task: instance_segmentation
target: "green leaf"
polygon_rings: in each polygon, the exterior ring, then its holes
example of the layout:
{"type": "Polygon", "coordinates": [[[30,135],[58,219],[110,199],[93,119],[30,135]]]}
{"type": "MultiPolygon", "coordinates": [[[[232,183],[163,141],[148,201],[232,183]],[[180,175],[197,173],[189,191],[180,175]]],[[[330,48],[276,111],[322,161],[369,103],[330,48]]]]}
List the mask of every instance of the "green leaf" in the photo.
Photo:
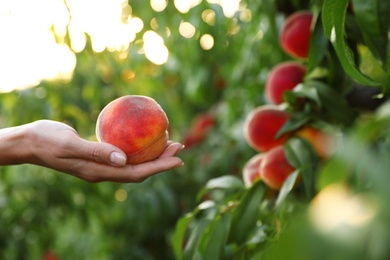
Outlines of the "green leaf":
{"type": "Polygon", "coordinates": [[[315,21],[314,26],[310,40],[310,44],[307,69],[309,73],[310,72],[314,69],[320,64],[324,57],[328,47],[329,41],[324,32],[324,30],[320,13],[314,11],[314,15],[313,20],[315,21]]]}
{"type": "Polygon", "coordinates": [[[253,245],[261,243],[265,241],[267,237],[267,234],[265,230],[266,230],[266,226],[264,225],[259,225],[261,226],[256,226],[254,227],[254,231],[251,236],[246,243],[248,245],[253,245]]]}
{"type": "Polygon", "coordinates": [[[354,12],[357,21],[362,30],[372,36],[379,36],[382,34],[381,31],[379,18],[378,13],[378,9],[379,5],[378,0],[364,1],[366,0],[352,0],[354,12]]]}
{"type": "Polygon", "coordinates": [[[322,103],[318,93],[317,89],[311,86],[310,81],[307,83],[301,83],[296,86],[293,91],[300,96],[308,98],[312,100],[319,106],[321,106],[322,103]]]}
{"type": "Polygon", "coordinates": [[[349,105],[344,97],[338,92],[334,89],[324,83],[317,81],[311,81],[305,83],[309,86],[315,88],[320,98],[323,105],[323,108],[329,118],[339,123],[349,124],[353,122],[353,121],[356,116],[355,112],[349,105]]]}
{"type": "Polygon", "coordinates": [[[205,184],[206,189],[240,189],[244,187],[244,185],[241,179],[236,176],[226,175],[227,176],[223,176],[209,180],[206,185],[205,184]]]}
{"type": "Polygon", "coordinates": [[[356,64],[353,52],[347,44],[345,38],[346,37],[345,30],[345,20],[346,10],[350,0],[325,0],[323,5],[322,20],[325,34],[331,42],[336,52],[342,66],[346,73],[352,78],[359,83],[365,85],[374,86],[378,86],[379,83],[371,79],[362,73],[361,73],[356,64]]]}
{"type": "Polygon", "coordinates": [[[307,165],[311,164],[313,159],[314,159],[319,156],[316,156],[314,151],[310,144],[302,138],[293,136],[284,146],[285,149],[286,157],[289,162],[294,168],[299,169],[304,169],[307,165]]]}
{"type": "MultiPolygon", "coordinates": [[[[332,32],[334,21],[334,17],[333,11],[335,8],[336,2],[338,1],[326,0],[323,5],[322,22],[323,22],[324,32],[329,39],[330,39],[331,34],[332,32]]],[[[344,2],[346,1],[341,1],[344,2]]]]}
{"type": "Polygon", "coordinates": [[[353,0],[354,9],[354,13],[358,24],[362,31],[364,37],[364,41],[374,55],[381,61],[382,65],[386,68],[386,62],[388,50],[387,51],[388,36],[387,36],[389,28],[390,23],[390,19],[388,14],[390,13],[390,4],[388,0],[374,0],[370,1],[358,0],[353,0]]]}
{"type": "Polygon", "coordinates": [[[232,224],[231,229],[229,236],[229,240],[236,243],[241,244],[246,240],[249,233],[253,228],[258,220],[260,208],[260,204],[263,197],[265,193],[266,189],[265,185],[261,182],[255,182],[254,184],[243,197],[239,205],[235,210],[233,214],[232,224]]]}
{"type": "MultiPolygon", "coordinates": [[[[310,143],[303,139],[299,137],[292,137],[285,145],[285,151],[286,157],[290,164],[300,172],[301,174],[305,190],[308,197],[310,198],[315,195],[316,189],[315,185],[316,181],[316,170],[319,162],[319,158],[310,143]]],[[[285,188],[288,189],[288,187],[285,188]]]]}
{"type": "Polygon", "coordinates": [[[387,36],[390,29],[390,15],[389,17],[390,9],[390,2],[387,0],[379,0],[378,7],[378,13],[380,24],[381,31],[383,36],[387,39],[388,39],[388,36],[387,36]]]}
{"type": "Polygon", "coordinates": [[[185,235],[187,231],[188,226],[194,218],[195,214],[191,213],[190,213],[182,217],[177,221],[172,239],[172,243],[174,255],[175,255],[176,259],[182,259],[183,246],[184,244],[185,239],[185,235]]]}
{"type": "Polygon", "coordinates": [[[293,189],[299,175],[299,171],[297,170],[287,177],[287,178],[283,184],[282,188],[281,188],[276,201],[276,208],[279,208],[288,195],[293,189]]]}
{"type": "Polygon", "coordinates": [[[182,258],[177,258],[180,259],[194,259],[194,257],[193,257],[196,253],[197,246],[201,237],[211,221],[210,219],[200,219],[200,220],[196,222],[196,226],[193,228],[189,238],[188,239],[185,244],[184,251],[182,255],[182,258]]]}
{"type": "Polygon", "coordinates": [[[362,31],[365,43],[376,57],[381,58],[383,62],[386,49],[383,47],[386,42],[386,38],[382,38],[379,18],[378,13],[378,0],[365,1],[359,0],[353,0],[354,12],[357,22],[359,26],[362,31]]]}
{"type": "Polygon", "coordinates": [[[387,52],[387,57],[385,65],[386,67],[385,72],[386,70],[383,82],[382,91],[383,89],[384,94],[387,94],[387,96],[390,92],[390,54],[390,42],[387,42],[386,48],[387,52]]]}
{"type": "Polygon", "coordinates": [[[205,201],[200,204],[191,212],[185,215],[178,220],[175,227],[174,232],[172,239],[172,244],[174,253],[177,259],[183,259],[183,252],[187,255],[185,256],[191,255],[195,247],[199,237],[201,235],[201,231],[209,220],[206,221],[194,222],[195,218],[199,212],[215,207],[215,203],[212,201],[205,201]],[[186,243],[186,236],[188,228],[191,223],[196,226],[191,229],[191,233],[190,237],[186,243]]]}
{"type": "Polygon", "coordinates": [[[206,227],[201,237],[200,237],[198,246],[196,252],[197,259],[223,259],[223,250],[226,244],[230,228],[232,216],[229,212],[222,215],[217,215],[206,227]]]}
{"type": "Polygon", "coordinates": [[[283,134],[288,132],[293,131],[297,129],[305,124],[310,121],[313,117],[313,115],[308,113],[303,112],[301,113],[296,113],[292,115],[291,116],[289,120],[283,125],[276,135],[276,138],[280,137],[283,134]]]}
{"type": "Polygon", "coordinates": [[[221,189],[240,190],[244,190],[245,188],[244,184],[241,178],[236,177],[238,176],[227,175],[223,176],[212,179],[208,181],[203,189],[199,192],[197,196],[198,200],[203,197],[204,194],[212,190],[217,189],[221,189]]]}

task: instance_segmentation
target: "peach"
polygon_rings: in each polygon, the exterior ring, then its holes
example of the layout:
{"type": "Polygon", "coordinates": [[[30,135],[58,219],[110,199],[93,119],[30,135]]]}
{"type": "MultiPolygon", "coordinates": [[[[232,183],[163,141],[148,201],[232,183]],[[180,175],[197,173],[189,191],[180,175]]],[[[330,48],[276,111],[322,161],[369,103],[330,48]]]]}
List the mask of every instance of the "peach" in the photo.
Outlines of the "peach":
{"type": "Polygon", "coordinates": [[[192,131],[195,132],[204,134],[205,133],[212,127],[215,125],[215,119],[213,115],[206,113],[202,113],[195,117],[195,118],[192,124],[192,131]]]}
{"type": "Polygon", "coordinates": [[[302,82],[306,72],[306,68],[298,62],[291,61],[287,61],[279,64],[273,67],[270,72],[265,86],[265,93],[266,97],[271,103],[275,104],[279,104],[283,103],[283,95],[285,91],[290,91],[294,89],[296,85],[302,82]]]}
{"type": "Polygon", "coordinates": [[[270,188],[274,190],[280,190],[288,176],[294,172],[295,168],[291,166],[287,159],[285,155],[284,147],[283,145],[279,145],[265,153],[259,169],[260,173],[260,177],[265,184],[270,188]]]}
{"type": "Polygon", "coordinates": [[[276,137],[277,134],[282,127],[289,119],[288,113],[282,110],[275,106],[271,105],[264,105],[256,108],[249,113],[246,118],[243,126],[244,130],[244,137],[249,145],[254,149],[259,152],[265,152],[278,145],[284,144],[290,136],[290,133],[285,133],[277,138],[276,137]]]}
{"type": "Polygon", "coordinates": [[[311,31],[311,26],[313,18],[312,12],[308,11],[298,11],[288,16],[283,25],[281,29],[280,36],[280,43],[282,48],[285,52],[293,57],[298,58],[306,59],[308,56],[310,43],[311,31]]]}
{"type": "Polygon", "coordinates": [[[260,164],[264,156],[264,154],[256,154],[250,158],[245,164],[243,167],[242,174],[243,180],[246,187],[250,187],[254,182],[260,179],[260,175],[259,170],[260,164]]]}
{"type": "Polygon", "coordinates": [[[98,116],[96,127],[96,135],[99,142],[106,142],[114,145],[123,150],[127,156],[127,164],[137,164],[152,160],[160,156],[165,149],[168,139],[168,132],[167,130],[169,122],[165,112],[155,100],[147,96],[135,95],[127,95],[114,100],[105,106],[98,116]]]}
{"type": "Polygon", "coordinates": [[[295,135],[300,137],[308,141],[316,152],[320,158],[326,159],[330,156],[334,148],[335,142],[335,137],[330,134],[310,126],[305,126],[295,131],[295,135]]]}
{"type": "Polygon", "coordinates": [[[45,252],[43,256],[43,260],[59,260],[59,258],[56,253],[51,251],[46,251],[48,252],[45,252]]]}
{"type": "Polygon", "coordinates": [[[183,139],[183,143],[187,149],[203,141],[207,134],[210,130],[215,125],[216,121],[214,116],[210,114],[206,113],[202,113],[202,114],[197,115],[194,119],[188,131],[185,135],[183,139]]]}

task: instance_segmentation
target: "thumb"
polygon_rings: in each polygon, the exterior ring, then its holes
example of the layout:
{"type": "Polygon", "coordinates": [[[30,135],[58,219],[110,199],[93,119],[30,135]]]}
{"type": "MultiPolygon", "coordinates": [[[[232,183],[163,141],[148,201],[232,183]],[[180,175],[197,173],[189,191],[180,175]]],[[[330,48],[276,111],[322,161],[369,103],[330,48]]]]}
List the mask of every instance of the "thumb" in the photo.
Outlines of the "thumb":
{"type": "Polygon", "coordinates": [[[122,150],[115,146],[107,143],[97,142],[93,142],[84,140],[83,144],[79,148],[81,153],[80,156],[85,159],[107,164],[118,167],[122,167],[126,165],[126,155],[122,150]]]}

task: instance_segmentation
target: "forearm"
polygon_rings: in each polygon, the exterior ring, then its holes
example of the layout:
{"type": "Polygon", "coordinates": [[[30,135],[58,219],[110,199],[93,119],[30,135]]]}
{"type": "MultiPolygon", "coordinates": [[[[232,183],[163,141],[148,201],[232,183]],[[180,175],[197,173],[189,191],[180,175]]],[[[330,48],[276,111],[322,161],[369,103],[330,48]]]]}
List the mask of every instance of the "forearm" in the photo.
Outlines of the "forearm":
{"type": "Polygon", "coordinates": [[[183,147],[180,143],[169,142],[163,153],[155,160],[136,165],[126,164],[126,157],[120,149],[107,143],[103,143],[88,141],[81,138],[73,128],[65,124],[48,120],[39,120],[31,123],[9,128],[0,129],[0,165],[31,164],[42,166],[61,172],[66,173],[90,182],[110,181],[121,182],[140,182],[151,176],[160,172],[166,171],[183,165],[182,160],[175,156],[180,152],[183,147]]]}
{"type": "Polygon", "coordinates": [[[30,135],[27,129],[27,125],[20,126],[12,127],[8,128],[0,129],[0,165],[10,165],[26,163],[28,158],[30,157],[31,147],[29,140],[30,135]]]}

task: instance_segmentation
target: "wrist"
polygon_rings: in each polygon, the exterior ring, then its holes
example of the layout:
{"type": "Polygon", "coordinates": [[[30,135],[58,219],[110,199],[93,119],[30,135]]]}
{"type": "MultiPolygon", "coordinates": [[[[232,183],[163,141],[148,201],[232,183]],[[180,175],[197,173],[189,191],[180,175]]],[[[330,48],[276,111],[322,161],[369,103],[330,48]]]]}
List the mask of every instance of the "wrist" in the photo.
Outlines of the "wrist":
{"type": "Polygon", "coordinates": [[[8,128],[0,129],[0,165],[9,165],[26,163],[28,162],[28,158],[32,157],[31,149],[31,145],[29,145],[30,135],[27,125],[22,125],[20,126],[12,127],[8,128]]]}

